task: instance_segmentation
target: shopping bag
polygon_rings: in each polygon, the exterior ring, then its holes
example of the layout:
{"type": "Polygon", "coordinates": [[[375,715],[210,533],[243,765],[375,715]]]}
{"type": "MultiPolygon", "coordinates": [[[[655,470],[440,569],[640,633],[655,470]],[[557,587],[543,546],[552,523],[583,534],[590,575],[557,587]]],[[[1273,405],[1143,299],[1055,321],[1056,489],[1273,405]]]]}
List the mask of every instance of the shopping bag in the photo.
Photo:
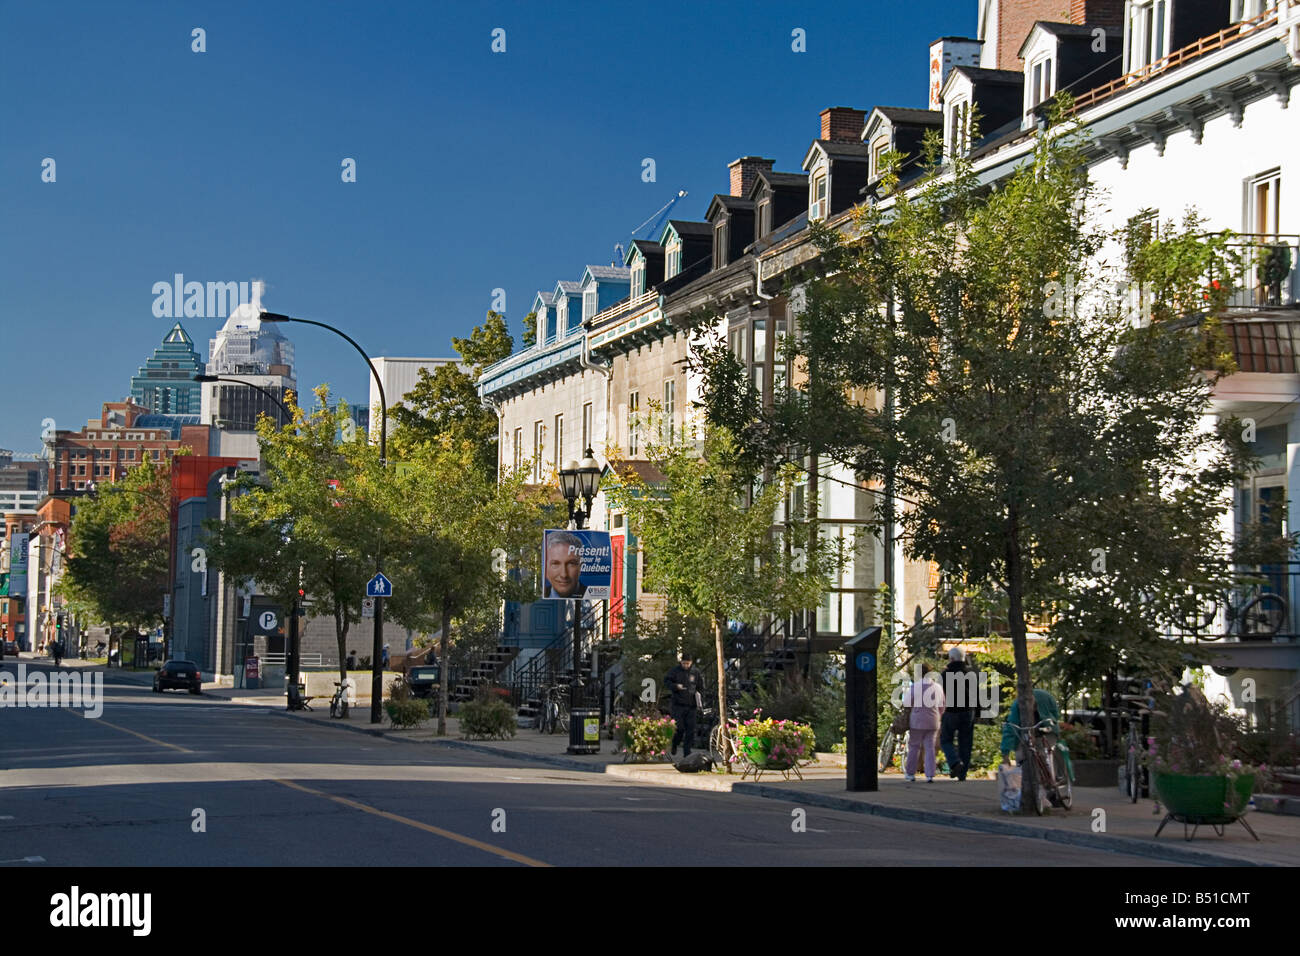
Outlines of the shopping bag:
{"type": "Polygon", "coordinates": [[[997,775],[1000,797],[1000,805],[1002,810],[1008,812],[1018,812],[1021,804],[1022,784],[1021,768],[1004,763],[998,769],[997,775]]]}

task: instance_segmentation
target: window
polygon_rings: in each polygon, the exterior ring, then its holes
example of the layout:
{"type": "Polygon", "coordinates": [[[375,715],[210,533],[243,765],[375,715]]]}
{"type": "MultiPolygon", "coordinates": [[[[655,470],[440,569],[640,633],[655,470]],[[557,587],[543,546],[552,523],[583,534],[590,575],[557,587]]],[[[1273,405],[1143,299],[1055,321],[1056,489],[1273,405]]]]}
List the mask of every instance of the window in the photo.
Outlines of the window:
{"type": "Polygon", "coordinates": [[[553,459],[554,469],[558,472],[563,466],[563,415],[556,415],[554,419],[554,454],[553,459]]]}
{"type": "Polygon", "coordinates": [[[1277,6],[1277,0],[1232,0],[1230,22],[1236,23],[1256,17],[1277,6]]]}
{"type": "Polygon", "coordinates": [[[568,299],[567,295],[560,294],[557,298],[556,306],[557,318],[557,337],[561,336],[568,331],[567,315],[568,299]]]}
{"type": "Polygon", "coordinates": [[[1273,170],[1254,177],[1248,184],[1245,232],[1258,236],[1276,237],[1279,231],[1280,195],[1280,170],[1273,170]]]}
{"type": "Polygon", "coordinates": [[[635,297],[645,293],[646,264],[643,257],[638,255],[631,268],[631,296],[635,297]]]}
{"type": "Polygon", "coordinates": [[[629,396],[628,409],[628,454],[634,457],[638,452],[638,427],[637,416],[639,412],[639,391],[632,391],[629,396]]]}
{"type": "Polygon", "coordinates": [[[542,474],[542,459],[544,439],[544,426],[542,420],[534,422],[533,439],[532,466],[532,475],[534,483],[540,483],[542,474]]]}
{"type": "Polygon", "coordinates": [[[889,151],[890,145],[888,137],[880,137],[872,144],[871,153],[871,166],[870,173],[873,179],[882,175],[883,171],[883,159],[886,153],[889,151]]]}
{"type": "Polygon", "coordinates": [[[771,205],[770,198],[765,195],[763,199],[758,203],[757,210],[757,219],[758,237],[766,236],[772,229],[771,214],[771,205]]]}
{"type": "Polygon", "coordinates": [[[1026,91],[1026,117],[1030,115],[1035,107],[1049,99],[1054,93],[1054,64],[1051,57],[1046,57],[1033,62],[1029,69],[1029,73],[1026,91]]]}
{"type": "Polygon", "coordinates": [[[670,278],[680,273],[682,268],[681,257],[682,250],[680,238],[674,233],[666,248],[666,261],[665,278],[670,278]]]}
{"type": "Polygon", "coordinates": [[[726,241],[727,235],[726,218],[718,220],[714,228],[713,263],[714,269],[727,265],[727,245],[726,241]]]}
{"type": "Polygon", "coordinates": [[[757,366],[766,363],[766,321],[762,319],[756,319],[753,324],[753,363],[757,366]]]}
{"type": "Polygon", "coordinates": [[[953,104],[950,109],[948,132],[949,141],[948,152],[950,159],[965,153],[969,145],[969,105],[963,102],[953,104]]]}
{"type": "Polygon", "coordinates": [[[663,412],[668,443],[675,441],[676,434],[674,418],[675,408],[675,381],[670,379],[663,382],[663,412]]]}
{"type": "Polygon", "coordinates": [[[583,310],[582,315],[584,323],[597,313],[598,295],[597,289],[594,286],[583,291],[583,310]]]}
{"type": "Polygon", "coordinates": [[[828,190],[827,185],[827,174],[824,169],[815,173],[810,185],[811,197],[809,216],[809,220],[819,220],[825,218],[829,213],[827,201],[828,190]]]}
{"type": "Polygon", "coordinates": [[[1141,70],[1164,58],[1169,52],[1169,31],[1168,0],[1135,0],[1131,7],[1126,38],[1126,73],[1141,70]]]}
{"type": "Polygon", "coordinates": [[[586,449],[592,447],[592,403],[588,402],[583,405],[582,416],[582,439],[580,453],[585,454],[586,449]]]}
{"type": "Polygon", "coordinates": [[[522,444],[522,429],[517,427],[514,431],[513,454],[513,470],[518,471],[522,464],[521,454],[522,444]]]}

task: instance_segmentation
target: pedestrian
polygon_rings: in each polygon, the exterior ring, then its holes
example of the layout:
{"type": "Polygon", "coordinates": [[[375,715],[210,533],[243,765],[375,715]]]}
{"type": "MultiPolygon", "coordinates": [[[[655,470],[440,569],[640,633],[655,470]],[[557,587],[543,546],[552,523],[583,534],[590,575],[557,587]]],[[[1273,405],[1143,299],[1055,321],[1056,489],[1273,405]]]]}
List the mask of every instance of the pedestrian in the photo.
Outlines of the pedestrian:
{"type": "Polygon", "coordinates": [[[945,703],[942,686],[934,679],[933,670],[928,664],[921,664],[922,680],[909,685],[903,696],[903,706],[910,709],[908,747],[905,764],[905,781],[914,783],[918,762],[924,752],[924,768],[927,782],[933,782],[936,771],[936,745],[945,703]]]}
{"type": "Polygon", "coordinates": [[[384,670],[388,669],[390,661],[389,644],[384,644],[382,650],[381,663],[384,670]]]}
{"type": "Polygon", "coordinates": [[[1049,721],[1048,731],[1059,736],[1060,712],[1058,703],[1051,693],[1037,686],[1033,691],[1034,712],[1028,725],[1020,719],[1019,698],[1013,700],[1007,718],[1003,725],[1000,747],[1003,764],[1009,763],[1009,756],[1018,750],[1019,733],[1014,726],[1036,725],[1040,721],[1049,721]]]}
{"type": "Polygon", "coordinates": [[[960,646],[949,649],[949,662],[943,673],[946,708],[941,718],[940,735],[940,746],[949,766],[949,776],[964,781],[970,766],[973,744],[973,729],[978,709],[977,676],[965,659],[965,652],[960,646]]]}
{"type": "Polygon", "coordinates": [[[350,650],[345,662],[346,669],[351,670],[357,669],[356,650],[350,650]]]}
{"type": "Polygon", "coordinates": [[[61,666],[63,655],[63,650],[61,642],[57,640],[52,640],[49,645],[50,656],[53,658],[55,666],[57,667],[61,666]]]}
{"type": "Polygon", "coordinates": [[[679,664],[669,671],[665,678],[665,685],[671,693],[671,715],[676,725],[671,744],[671,754],[675,756],[679,742],[683,747],[683,757],[689,757],[695,736],[697,712],[702,705],[703,682],[701,674],[693,668],[693,656],[689,653],[683,653],[679,664]]]}

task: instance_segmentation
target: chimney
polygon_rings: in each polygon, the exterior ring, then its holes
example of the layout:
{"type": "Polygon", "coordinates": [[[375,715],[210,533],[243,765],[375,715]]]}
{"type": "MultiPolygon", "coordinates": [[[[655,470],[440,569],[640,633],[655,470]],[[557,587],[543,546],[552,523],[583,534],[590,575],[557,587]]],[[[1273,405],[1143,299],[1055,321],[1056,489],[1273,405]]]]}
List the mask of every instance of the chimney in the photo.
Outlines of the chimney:
{"type": "Polygon", "coordinates": [[[738,159],[729,164],[730,178],[730,195],[734,197],[742,197],[746,195],[756,178],[759,171],[770,171],[774,164],[774,160],[753,156],[746,156],[738,159]]]}
{"type": "Polygon", "coordinates": [[[1121,27],[1123,23],[1123,14],[1124,4],[1123,0],[1070,0],[1070,23],[1077,25],[1112,27],[1121,27]]]}
{"type": "Polygon", "coordinates": [[[940,92],[952,68],[958,66],[979,66],[983,41],[964,37],[943,37],[930,44],[929,69],[929,110],[941,109],[940,92]]]}
{"type": "Polygon", "coordinates": [[[821,126],[820,139],[837,142],[860,142],[866,115],[865,111],[847,107],[830,107],[820,112],[821,126]]]}

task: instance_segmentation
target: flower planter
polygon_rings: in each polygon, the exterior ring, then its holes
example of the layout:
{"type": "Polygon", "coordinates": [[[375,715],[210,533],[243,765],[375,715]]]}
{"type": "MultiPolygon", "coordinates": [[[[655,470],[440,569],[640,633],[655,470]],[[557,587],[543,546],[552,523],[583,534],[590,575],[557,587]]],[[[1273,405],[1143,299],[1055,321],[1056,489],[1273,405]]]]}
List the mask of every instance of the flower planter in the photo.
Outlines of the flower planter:
{"type": "Polygon", "coordinates": [[[1255,782],[1255,774],[1242,774],[1234,778],[1223,775],[1193,775],[1165,772],[1155,772],[1154,783],[1157,797],[1167,812],[1156,833],[1157,838],[1170,819],[1185,825],[1185,839],[1190,840],[1195,834],[1195,828],[1204,825],[1212,826],[1221,837],[1226,823],[1239,822],[1258,840],[1256,835],[1243,816],[1252,794],[1255,782]],[[1193,829],[1188,833],[1186,828],[1190,825],[1193,829]]]}
{"type": "Polygon", "coordinates": [[[772,740],[768,738],[750,737],[743,737],[741,741],[740,748],[748,760],[755,766],[762,769],[779,770],[790,769],[796,762],[788,757],[775,758],[771,757],[772,740]]]}

